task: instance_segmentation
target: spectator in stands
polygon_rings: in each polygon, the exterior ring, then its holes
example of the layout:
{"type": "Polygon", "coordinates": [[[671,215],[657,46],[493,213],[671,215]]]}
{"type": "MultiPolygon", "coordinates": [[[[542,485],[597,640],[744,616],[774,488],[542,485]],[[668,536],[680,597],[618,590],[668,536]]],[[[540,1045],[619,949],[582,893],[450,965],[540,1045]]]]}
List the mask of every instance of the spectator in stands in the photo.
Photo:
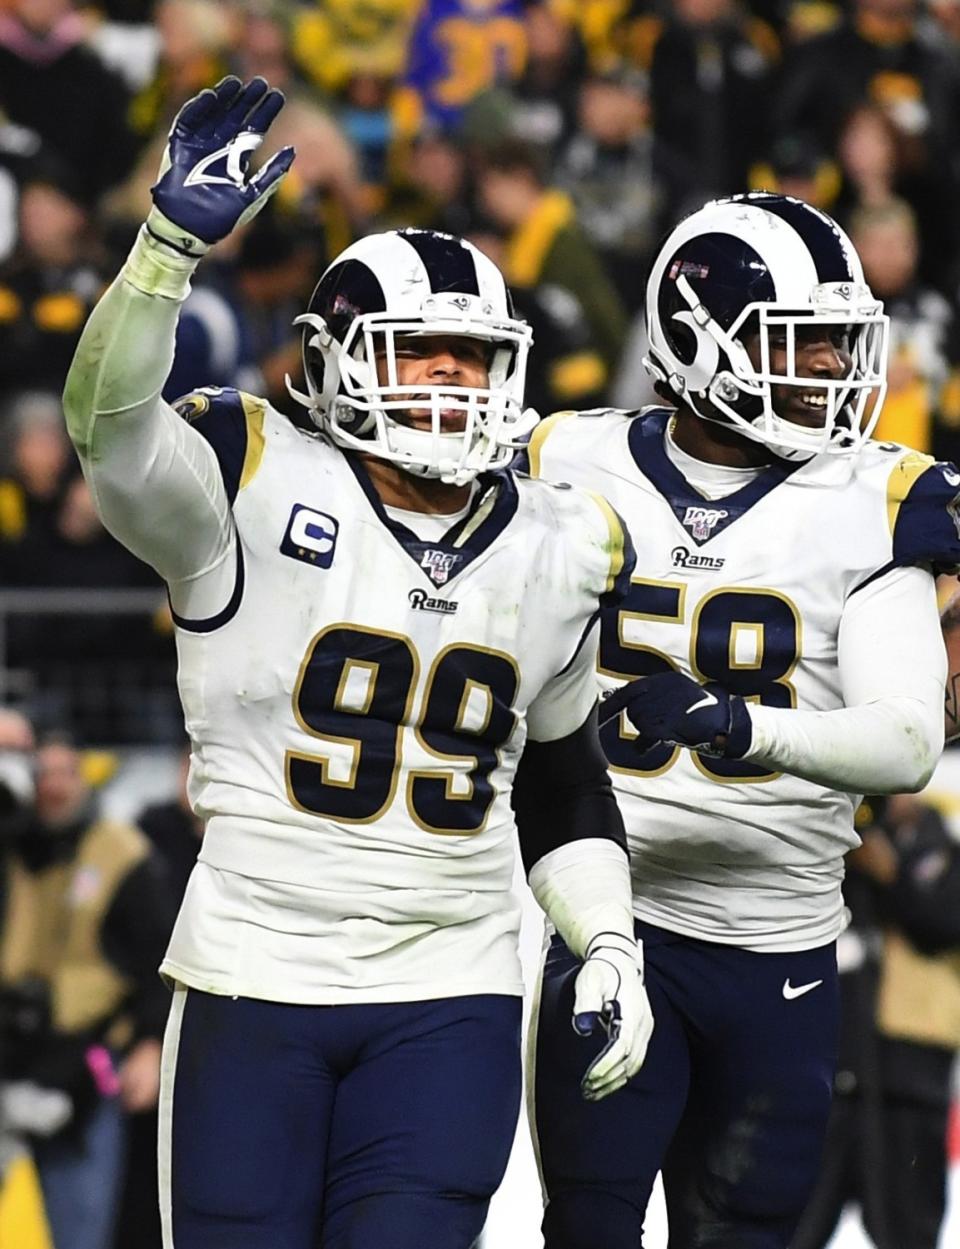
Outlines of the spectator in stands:
{"type": "MultiPolygon", "coordinates": [[[[578,89],[586,68],[586,51],[572,12],[564,12],[551,0],[536,0],[526,6],[523,19],[527,53],[523,72],[517,80],[507,87],[496,89],[503,99],[505,129],[497,137],[503,138],[509,135],[537,148],[553,162],[574,131],[577,113],[578,89]]],[[[465,125],[478,126],[476,116],[468,116],[465,125]]]]}
{"type": "Polygon", "coordinates": [[[915,215],[907,203],[896,198],[868,207],[855,210],[849,223],[851,237],[862,259],[866,278],[877,299],[882,299],[890,321],[891,342],[887,397],[874,436],[898,442],[922,451],[948,457],[960,449],[960,406],[954,392],[960,384],[960,346],[956,313],[945,297],[918,280],[919,243],[915,215]]]}
{"type": "Polygon", "coordinates": [[[571,196],[581,228],[598,253],[631,314],[641,307],[649,260],[662,235],[686,205],[692,207],[697,185],[697,172],[682,154],[673,150],[651,127],[651,108],[647,81],[644,74],[623,67],[604,74],[592,73],[579,85],[578,128],[560,154],[553,174],[556,185],[571,196]]]}
{"type": "Polygon", "coordinates": [[[152,79],[133,99],[129,112],[131,127],[141,141],[167,131],[180,106],[197,91],[218,81],[226,71],[227,59],[234,35],[232,11],[228,6],[217,4],[212,0],[160,0],[154,11],[154,22],[160,41],[159,55],[152,79]]]}
{"type": "Polygon", "coordinates": [[[27,584],[30,577],[38,575],[39,552],[33,548],[33,536],[43,534],[56,527],[58,514],[70,482],[79,475],[79,468],[66,435],[61,406],[57,395],[47,392],[25,392],[14,397],[3,412],[4,475],[0,480],[0,565],[3,587],[27,584]]]}
{"type": "Polygon", "coordinates": [[[379,216],[379,223],[386,228],[403,228],[409,226],[442,230],[462,237],[472,226],[471,199],[467,146],[462,137],[436,128],[425,127],[410,146],[408,157],[402,169],[392,181],[389,197],[379,216]]]}
{"type": "Polygon", "coordinates": [[[926,24],[931,37],[935,39],[945,37],[960,49],[960,4],[955,0],[927,0],[927,15],[926,24]]]}
{"type": "MultiPolygon", "coordinates": [[[[213,249],[206,269],[193,284],[183,306],[177,329],[174,361],[163,390],[163,397],[171,402],[202,386],[230,387],[256,393],[265,385],[258,357],[259,345],[256,341],[241,288],[239,273],[246,236],[241,233],[213,249]]],[[[280,249],[271,262],[281,267],[287,259],[287,253],[280,249]]],[[[284,330],[290,335],[289,322],[284,330]]]]}
{"type": "MultiPolygon", "coordinates": [[[[116,542],[102,527],[66,436],[60,400],[56,395],[40,392],[17,395],[4,414],[6,473],[0,477],[0,585],[4,589],[157,588],[157,609],[164,603],[155,573],[116,542]]],[[[148,681],[170,683],[174,669],[173,642],[151,608],[135,616],[39,612],[35,607],[29,612],[9,615],[5,618],[3,664],[28,682],[38,703],[53,719],[72,715],[65,690],[79,691],[98,708],[108,701],[105,685],[116,699],[126,698],[128,685],[137,690],[137,705],[128,713],[147,735],[148,681]],[[121,680],[119,665],[124,662],[142,669],[134,680],[121,680]]],[[[115,740],[115,732],[101,718],[95,730],[102,740],[115,740]]],[[[171,691],[162,701],[170,708],[176,703],[171,691]]]]}
{"type": "Polygon", "coordinates": [[[289,402],[285,382],[286,374],[299,379],[302,365],[299,333],[293,326],[293,320],[307,306],[317,274],[323,270],[323,243],[317,232],[268,211],[257,219],[243,236],[236,264],[236,290],[239,310],[251,352],[263,380],[265,390],[254,393],[266,394],[274,405],[288,412],[303,411],[289,402]]]}
{"type": "Polygon", "coordinates": [[[34,1143],[48,1217],[57,1249],[109,1249],[123,1162],[123,1112],[142,1110],[157,1102],[160,1047],[168,996],[156,972],[174,917],[173,899],[159,863],[139,829],[99,818],[93,793],[83,774],[83,755],[63,738],[50,737],[36,753],[36,798],[31,820],[3,856],[6,903],[0,926],[0,984],[10,1011],[5,1062],[8,1075],[67,1092],[73,1105],[70,1121],[59,1133],[34,1143]]]}
{"type": "MultiPolygon", "coordinates": [[[[70,1110],[67,1099],[27,1081],[10,1080],[3,1049],[9,1028],[6,1003],[0,991],[0,1245],[29,1249],[53,1249],[35,1165],[27,1141],[28,1134],[61,1127],[70,1110]]],[[[25,811],[32,805],[33,787],[28,761],[35,746],[32,726],[22,714],[4,707],[0,711],[0,868],[4,867],[10,842],[23,831],[25,811]]]]}
{"type": "Polygon", "coordinates": [[[255,76],[261,76],[282,91],[288,98],[304,89],[302,80],[295,65],[292,49],[292,21],[291,6],[280,0],[240,0],[234,6],[237,22],[231,57],[231,70],[245,81],[255,76]]]}
{"type": "Polygon", "coordinates": [[[780,53],[779,42],[772,28],[735,0],[675,0],[662,18],[642,8],[640,16],[623,29],[624,46],[633,63],[649,74],[655,133],[670,149],[682,153],[699,172],[701,196],[743,191],[749,167],[757,159],[768,137],[767,124],[780,53]]]}
{"type": "Polygon", "coordinates": [[[516,141],[508,141],[488,152],[476,178],[480,209],[506,237],[505,277],[513,290],[528,290],[547,284],[569,292],[580,302],[591,335],[591,347],[600,353],[609,371],[617,364],[627,331],[627,315],[623,304],[598,255],[580,228],[572,201],[564,192],[548,186],[541,163],[529,147],[516,141]]]}
{"type": "Polygon", "coordinates": [[[301,97],[287,103],[274,125],[280,143],[296,147],[297,161],[282,183],[276,199],[277,212],[302,229],[315,232],[323,241],[325,257],[331,257],[364,231],[367,204],[356,152],[333,117],[318,106],[301,97]]]}
{"type": "MultiPolygon", "coordinates": [[[[608,369],[605,360],[595,345],[580,300],[568,289],[547,282],[528,288],[515,288],[512,293],[517,315],[531,325],[535,346],[528,360],[524,402],[542,415],[569,408],[584,409],[602,404],[607,389],[608,369]]],[[[493,232],[475,229],[468,238],[502,270],[505,263],[506,247],[503,239],[493,232]]]]}
{"type": "Polygon", "coordinates": [[[946,1140],[954,1058],[960,1046],[960,845],[950,836],[939,813],[914,795],[897,795],[884,803],[869,799],[861,808],[863,845],[848,856],[844,896],[852,915],[852,926],[838,941],[842,1006],[840,1055],[820,1181],[792,1243],[792,1249],[823,1249],[831,1237],[845,1203],[854,1199],[861,1204],[864,1223],[877,1249],[936,1249],[945,1209],[947,1165],[946,1140]]]}
{"type": "Polygon", "coordinates": [[[835,147],[843,121],[853,108],[865,100],[880,104],[901,136],[922,153],[913,163],[939,172],[948,168],[957,151],[956,118],[960,113],[960,68],[956,47],[947,46],[947,40],[927,41],[917,31],[918,0],[855,0],[837,28],[797,46],[787,60],[773,106],[776,133],[804,130],[813,132],[830,151],[835,147]]]}
{"type": "Polygon", "coordinates": [[[749,190],[768,191],[795,197],[833,215],[835,202],[840,191],[841,177],[837,162],[829,158],[813,138],[799,134],[784,135],[773,142],[766,157],[753,166],[749,173],[749,190]]]}
{"type": "Polygon", "coordinates": [[[90,228],[89,213],[80,198],[76,181],[68,167],[44,154],[31,165],[20,188],[18,208],[18,239],[13,253],[0,268],[0,392],[28,388],[61,389],[84,321],[103,290],[90,228]]]}
{"type": "Polygon", "coordinates": [[[136,142],[127,122],[128,93],[122,81],[84,43],[86,24],[69,0],[10,0],[0,15],[0,108],[11,121],[35,131],[69,168],[83,202],[89,204],[123,177],[132,164],[136,142]]]}
{"type": "Polygon", "coordinates": [[[121,547],[100,525],[66,434],[60,397],[48,392],[28,392],[15,397],[5,412],[7,436],[8,474],[0,479],[0,573],[4,587],[150,586],[159,584],[151,570],[121,547]]]}
{"type": "MultiPolygon", "coordinates": [[[[834,215],[846,226],[857,207],[874,207],[896,197],[907,200],[917,215],[920,245],[920,272],[924,281],[950,296],[953,265],[944,257],[951,257],[955,251],[956,223],[960,198],[955,174],[949,168],[929,167],[911,158],[911,146],[894,124],[886,108],[879,103],[864,101],[854,107],[842,123],[836,147],[841,169],[841,188],[834,215]]],[[[914,147],[912,157],[919,155],[914,147]]]]}

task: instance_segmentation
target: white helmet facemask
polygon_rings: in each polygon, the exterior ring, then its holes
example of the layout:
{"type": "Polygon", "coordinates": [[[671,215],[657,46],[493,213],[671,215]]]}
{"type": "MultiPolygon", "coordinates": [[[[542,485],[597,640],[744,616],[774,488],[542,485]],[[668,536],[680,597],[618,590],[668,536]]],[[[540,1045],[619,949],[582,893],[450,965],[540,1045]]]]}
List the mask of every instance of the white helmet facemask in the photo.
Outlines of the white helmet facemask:
{"type": "Polygon", "coordinates": [[[462,486],[482,472],[506,467],[535,423],[537,414],[523,410],[526,363],[533,336],[529,326],[515,317],[498,317],[489,301],[474,295],[442,292],[425,297],[416,316],[377,311],[357,314],[340,343],[331,333],[324,319],[316,313],[303,313],[294,323],[309,326],[304,349],[318,351],[323,357],[322,390],[316,390],[308,369],[306,395],[288,386],[293,397],[306,406],[315,422],[340,446],[386,459],[412,474],[462,486]],[[488,379],[485,387],[432,382],[409,385],[399,381],[398,340],[414,337],[457,336],[488,344],[488,379]],[[409,423],[411,410],[429,419],[429,428],[415,428],[409,423]]]}
{"type": "Polygon", "coordinates": [[[781,459],[803,461],[823,452],[842,455],[856,454],[875,429],[885,396],[890,320],[865,284],[845,282],[827,283],[813,287],[809,305],[789,308],[768,301],[748,304],[727,331],[705,309],[686,277],[677,278],[677,291],[689,304],[696,327],[711,337],[731,366],[716,373],[704,391],[705,405],[696,393],[683,393],[683,399],[701,418],[734,426],[746,437],[769,446],[781,459]],[[798,338],[811,328],[826,337],[835,332],[849,335],[851,364],[846,376],[835,378],[797,374],[798,338]],[[774,388],[792,387],[811,405],[823,405],[823,425],[807,426],[779,414],[774,407],[774,388]],[[743,344],[744,333],[753,331],[758,334],[760,361],[756,367],[743,344]],[[785,356],[784,372],[773,372],[774,343],[785,356]]]}

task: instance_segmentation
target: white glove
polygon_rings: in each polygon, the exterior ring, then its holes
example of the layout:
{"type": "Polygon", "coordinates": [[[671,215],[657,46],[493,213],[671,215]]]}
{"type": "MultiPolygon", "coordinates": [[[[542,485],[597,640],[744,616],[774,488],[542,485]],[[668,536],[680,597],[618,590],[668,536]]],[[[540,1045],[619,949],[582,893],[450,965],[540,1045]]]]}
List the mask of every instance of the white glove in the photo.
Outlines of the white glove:
{"type": "Polygon", "coordinates": [[[654,1025],[653,1016],[644,986],[642,946],[619,933],[603,932],[594,937],[587,950],[585,961],[575,981],[573,1027],[581,1035],[590,1035],[600,1026],[606,1033],[609,1041],[590,1065],[581,1082],[582,1095],[589,1101],[598,1101],[624,1086],[639,1070],[644,1060],[654,1025]]]}

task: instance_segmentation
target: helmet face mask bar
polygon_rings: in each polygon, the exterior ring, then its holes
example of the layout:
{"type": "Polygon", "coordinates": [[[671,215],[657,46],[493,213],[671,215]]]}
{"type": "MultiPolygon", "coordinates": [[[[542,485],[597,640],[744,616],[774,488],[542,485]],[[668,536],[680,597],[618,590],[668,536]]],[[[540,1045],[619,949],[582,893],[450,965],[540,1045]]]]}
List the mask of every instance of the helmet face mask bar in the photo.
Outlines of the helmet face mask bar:
{"type": "MultiPolygon", "coordinates": [[[[524,414],[523,401],[527,357],[533,336],[527,324],[513,317],[502,278],[489,261],[474,253],[493,275],[486,273],[495,295],[498,281],[501,300],[486,295],[447,290],[430,292],[422,278],[418,278],[419,291],[403,291],[396,311],[383,307],[367,312],[339,293],[326,301],[335,314],[328,318],[312,308],[294,321],[304,325],[304,366],[308,393],[291,392],[335,443],[347,449],[366,452],[388,461],[414,475],[462,485],[482,472],[506,467],[515,454],[520,439],[535,424],[535,414],[524,414]],[[463,337],[487,345],[489,377],[484,387],[438,382],[400,383],[403,339],[463,337]],[[330,323],[343,308],[347,315],[336,328],[330,323]]],[[[373,253],[384,240],[407,251],[404,232],[364,239],[348,251],[373,253]]],[[[465,251],[469,245],[449,240],[465,251]]]]}
{"type": "Polygon", "coordinates": [[[858,452],[877,425],[886,388],[889,321],[866,284],[853,246],[832,220],[803,202],[769,194],[752,194],[713,202],[683,221],[668,238],[654,264],[648,289],[647,314],[650,348],[644,365],[657,382],[667,385],[699,418],[732,427],[745,437],[768,446],[780,458],[797,461],[825,452],[846,455],[858,452]],[[844,377],[798,375],[797,364],[805,337],[827,338],[837,331],[848,336],[850,365],[844,377]],[[804,399],[812,417],[822,401],[823,421],[790,419],[782,410],[791,393],[804,399]],[[744,342],[756,334],[757,349],[752,358],[744,342]]]}
{"type": "MultiPolygon", "coordinates": [[[[784,459],[805,458],[821,453],[850,454],[858,451],[872,433],[879,418],[886,389],[889,321],[867,287],[833,283],[812,290],[810,307],[786,309],[771,303],[748,304],[727,332],[711,319],[704,326],[728,358],[730,368],[718,372],[707,388],[709,403],[745,436],[768,445],[784,459]],[[845,332],[851,339],[851,366],[845,377],[835,378],[797,374],[798,340],[807,330],[827,337],[832,332],[845,332]],[[804,425],[776,412],[774,389],[789,387],[802,394],[821,394],[824,400],[824,417],[822,425],[804,425]],[[757,336],[760,356],[759,367],[755,366],[742,342],[753,330],[757,336]],[[773,371],[774,344],[783,339],[784,371],[773,371]]],[[[717,419],[707,408],[701,412],[695,398],[688,395],[684,400],[705,420],[717,419]]],[[[682,277],[677,284],[684,296],[689,285],[682,277]]]]}

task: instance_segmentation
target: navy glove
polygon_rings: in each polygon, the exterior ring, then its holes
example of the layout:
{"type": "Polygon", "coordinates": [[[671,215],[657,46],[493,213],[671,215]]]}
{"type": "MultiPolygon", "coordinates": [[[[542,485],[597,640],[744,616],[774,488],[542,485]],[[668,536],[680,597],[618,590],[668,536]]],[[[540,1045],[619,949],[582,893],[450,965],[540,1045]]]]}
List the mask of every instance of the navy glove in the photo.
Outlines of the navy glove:
{"type": "Polygon", "coordinates": [[[152,188],[154,206],[147,220],[147,230],[162,242],[189,256],[201,257],[211,245],[225,238],[236,226],[249,220],[262,208],[291,164],[295,154],[292,147],[283,148],[252,177],[247,174],[251,154],[261,143],[265,133],[285,102],[282,94],[257,77],[244,86],[237,77],[225,77],[213,89],[205,89],[183,106],[172,126],[157,182],[152,188]]]}
{"type": "Polygon", "coordinates": [[[730,694],[716,683],[702,685],[679,671],[670,671],[639,678],[616,690],[601,703],[599,715],[601,725],[623,710],[639,735],[638,747],[641,751],[660,741],[722,757],[741,758],[751,746],[752,726],[744,700],[730,694]]]}

